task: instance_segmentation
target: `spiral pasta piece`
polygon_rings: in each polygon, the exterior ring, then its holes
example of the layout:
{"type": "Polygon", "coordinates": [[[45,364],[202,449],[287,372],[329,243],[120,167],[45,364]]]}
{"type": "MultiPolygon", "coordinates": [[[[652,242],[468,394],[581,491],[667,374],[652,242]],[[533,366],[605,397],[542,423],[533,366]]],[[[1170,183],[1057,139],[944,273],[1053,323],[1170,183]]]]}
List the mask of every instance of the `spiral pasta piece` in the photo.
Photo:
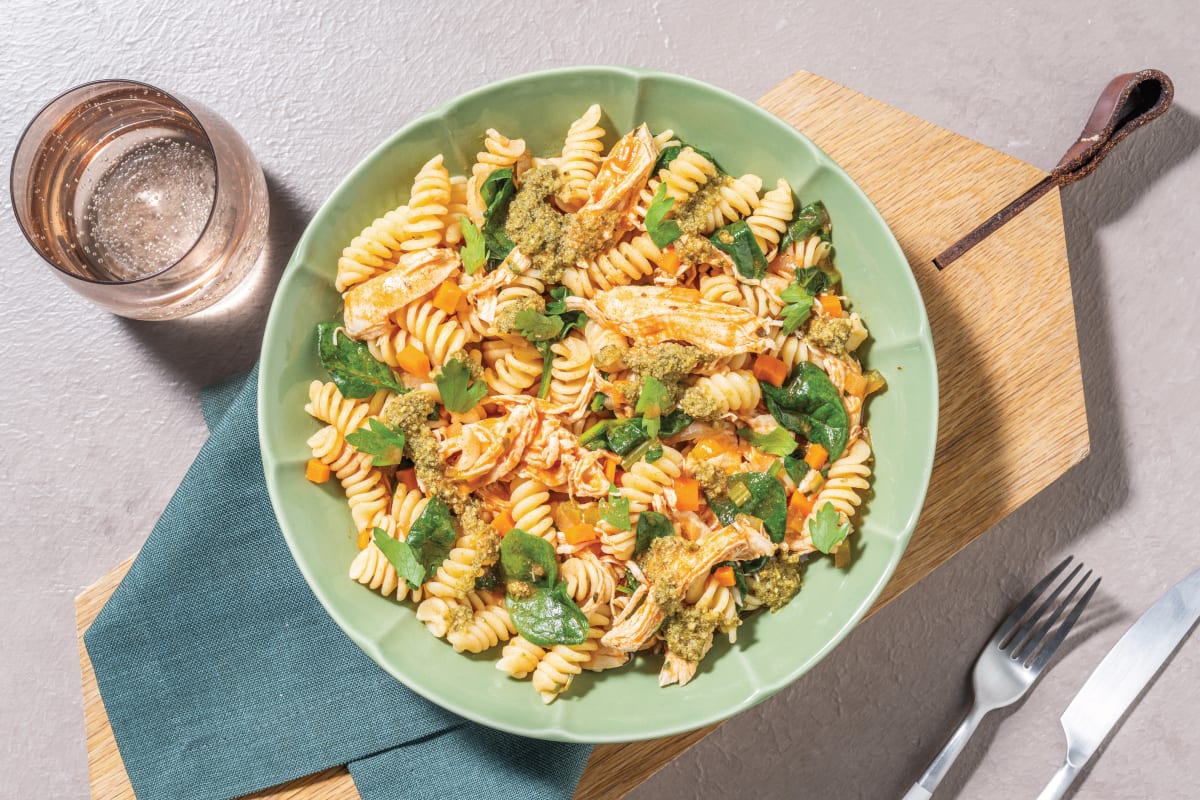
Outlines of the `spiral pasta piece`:
{"type": "Polygon", "coordinates": [[[387,390],[379,390],[369,398],[361,400],[344,398],[334,382],[323,382],[318,380],[310,383],[309,390],[309,403],[305,405],[304,410],[313,417],[334,427],[342,435],[358,429],[371,416],[377,415],[390,395],[387,390]]]}
{"type": "Polygon", "coordinates": [[[560,576],[567,586],[568,593],[585,612],[596,607],[610,603],[614,596],[616,585],[616,576],[611,567],[603,563],[592,552],[583,552],[582,554],[565,559],[560,568],[560,576]]]}
{"type": "Polygon", "coordinates": [[[719,302],[738,306],[742,305],[742,296],[739,283],[732,275],[724,272],[701,276],[699,282],[699,289],[703,300],[710,302],[719,302]]]}
{"type": "Polygon", "coordinates": [[[444,234],[443,238],[446,245],[451,247],[463,242],[461,218],[469,214],[467,199],[467,179],[462,176],[451,176],[450,181],[450,191],[447,212],[443,218],[444,234]]]}
{"type": "MultiPolygon", "coordinates": [[[[411,590],[406,581],[400,579],[395,568],[387,559],[372,538],[364,549],[360,551],[350,566],[348,577],[386,596],[395,595],[396,599],[402,601],[411,595],[416,602],[422,598],[422,589],[411,590]]],[[[424,509],[428,499],[420,491],[408,488],[401,484],[393,496],[389,507],[380,513],[371,523],[372,529],[381,528],[394,539],[404,540],[416,519],[424,509]]]]}
{"type": "Polygon", "coordinates": [[[760,204],[759,193],[762,186],[761,178],[755,175],[748,174],[737,178],[728,177],[721,183],[716,203],[706,219],[702,232],[707,233],[753,214],[760,204]]]}
{"type": "Polygon", "coordinates": [[[532,683],[544,703],[549,704],[568,689],[575,676],[582,672],[582,665],[589,660],[610,621],[607,615],[598,611],[588,614],[589,630],[586,641],[578,645],[554,645],[538,664],[532,676],[532,683]]]}
{"type": "Polygon", "coordinates": [[[402,249],[402,244],[408,235],[409,206],[403,205],[378,218],[368,226],[345,247],[338,261],[334,288],[341,292],[395,266],[397,256],[402,249]]]}
{"type": "Polygon", "coordinates": [[[658,178],[667,185],[666,196],[674,199],[677,203],[681,203],[698,190],[719,172],[714,163],[690,147],[686,147],[664,168],[659,171],[658,178]]]}
{"type": "Polygon", "coordinates": [[[664,444],[662,456],[654,462],[638,461],[620,477],[621,495],[629,499],[631,514],[635,514],[650,508],[656,498],[669,488],[682,473],[683,455],[673,447],[664,444]]]}
{"type": "Polygon", "coordinates": [[[451,186],[449,174],[443,163],[443,156],[439,154],[422,166],[413,183],[406,223],[404,228],[405,237],[401,244],[402,251],[412,251],[438,246],[442,240],[451,198],[451,186]]]}
{"type": "Polygon", "coordinates": [[[409,304],[404,311],[403,326],[409,334],[408,343],[425,354],[433,367],[443,366],[449,358],[450,354],[464,349],[470,338],[467,331],[453,318],[449,317],[446,312],[436,307],[428,299],[409,304]]]}
{"type": "Polygon", "coordinates": [[[516,276],[512,281],[501,288],[497,295],[495,316],[498,318],[515,305],[520,304],[527,306],[536,301],[541,301],[546,290],[545,284],[538,269],[533,268],[516,276]]]}
{"type": "Polygon", "coordinates": [[[453,548],[434,574],[424,584],[425,595],[432,597],[465,599],[472,590],[480,571],[475,565],[476,550],[461,544],[453,548]]]}
{"type": "Polygon", "coordinates": [[[653,243],[648,234],[642,234],[630,240],[614,246],[583,266],[568,267],[563,274],[563,283],[577,296],[592,298],[600,291],[631,284],[651,274],[663,258],[662,251],[653,243]]]}
{"type": "Polygon", "coordinates": [[[533,673],[546,654],[546,650],[534,644],[523,637],[518,635],[512,638],[503,648],[501,658],[496,664],[497,669],[516,679],[522,679],[533,673]]]}
{"type": "Polygon", "coordinates": [[[545,485],[533,480],[522,480],[514,484],[511,496],[511,514],[515,527],[527,533],[544,539],[554,545],[558,539],[549,503],[550,494],[545,485]]]}
{"type": "Polygon", "coordinates": [[[592,320],[588,320],[583,329],[585,340],[597,368],[611,372],[623,368],[623,359],[625,354],[629,349],[629,342],[623,335],[592,320]]]}
{"type": "Polygon", "coordinates": [[[484,363],[489,365],[484,374],[484,378],[492,393],[502,395],[518,395],[541,379],[543,360],[537,349],[519,337],[507,340],[498,339],[485,341],[482,346],[484,363]]]}
{"type": "Polygon", "coordinates": [[[602,112],[600,105],[592,104],[581,117],[572,123],[567,134],[559,163],[563,184],[557,198],[567,210],[575,210],[587,200],[588,185],[596,176],[602,159],[604,130],[599,124],[602,112]]]}
{"type": "Polygon", "coordinates": [[[791,187],[785,179],[779,178],[776,187],[763,196],[759,205],[746,221],[754,235],[763,253],[770,255],[776,248],[782,236],[786,231],[791,220],[794,206],[791,187]]]}
{"type": "Polygon", "coordinates": [[[447,639],[456,652],[481,653],[507,640],[516,633],[508,614],[502,596],[491,592],[472,592],[469,598],[473,613],[470,621],[453,627],[448,631],[447,639]]]}
{"type": "Polygon", "coordinates": [[[465,600],[461,600],[451,597],[435,597],[422,599],[417,607],[416,619],[424,624],[429,632],[437,638],[445,638],[452,628],[464,618],[469,618],[472,612],[465,600]]]}
{"type": "Polygon", "coordinates": [[[497,170],[507,168],[516,168],[518,163],[530,157],[524,139],[510,139],[494,129],[489,128],[486,132],[484,142],[484,150],[478,153],[467,187],[467,202],[469,217],[476,225],[482,225],[485,208],[479,190],[488,177],[497,170]]]}
{"type": "Polygon", "coordinates": [[[739,623],[738,609],[733,589],[720,584],[712,574],[699,582],[699,587],[690,587],[685,600],[710,618],[716,620],[720,630],[727,633],[737,627],[739,623]]]}
{"type": "Polygon", "coordinates": [[[695,387],[702,390],[718,404],[721,413],[735,413],[753,410],[761,400],[761,388],[759,382],[749,370],[733,370],[702,377],[695,382],[695,387]]]}
{"type": "Polygon", "coordinates": [[[357,532],[370,530],[371,524],[387,506],[388,492],[382,472],[373,466],[371,456],[359,453],[345,440],[335,427],[330,425],[317,432],[308,440],[313,456],[328,465],[343,487],[357,532]]]}
{"type": "Polygon", "coordinates": [[[555,357],[552,363],[552,375],[549,393],[549,397],[552,403],[572,406],[578,401],[581,394],[589,389],[593,362],[592,353],[582,333],[574,331],[568,337],[552,345],[551,350],[555,357]]]}
{"type": "Polygon", "coordinates": [[[871,470],[867,462],[871,455],[870,443],[864,438],[859,438],[853,442],[844,454],[830,465],[824,486],[818,494],[813,503],[814,513],[827,503],[832,503],[845,522],[853,517],[862,501],[864,492],[869,489],[869,478],[871,470]]]}
{"type": "Polygon", "coordinates": [[[367,340],[368,350],[375,359],[395,369],[401,368],[398,357],[410,340],[410,333],[401,326],[393,326],[387,332],[367,340]]]}

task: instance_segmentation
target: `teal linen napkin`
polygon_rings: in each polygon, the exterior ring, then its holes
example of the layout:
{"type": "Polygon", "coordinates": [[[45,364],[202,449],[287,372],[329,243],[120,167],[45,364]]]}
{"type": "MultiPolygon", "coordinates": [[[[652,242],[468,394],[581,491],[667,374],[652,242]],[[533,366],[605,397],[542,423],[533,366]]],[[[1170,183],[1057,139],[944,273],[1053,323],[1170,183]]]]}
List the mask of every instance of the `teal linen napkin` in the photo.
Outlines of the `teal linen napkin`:
{"type": "Polygon", "coordinates": [[[122,759],[138,800],[228,800],[338,765],[348,765],[363,800],[495,797],[562,798],[571,796],[592,748],[523,738],[470,723],[419,697],[378,667],[339,629],[313,596],[291,556],[270,507],[261,463],[256,416],[257,368],[247,376],[204,392],[203,409],[211,434],[119,587],[85,634],[85,642],[122,759]]]}

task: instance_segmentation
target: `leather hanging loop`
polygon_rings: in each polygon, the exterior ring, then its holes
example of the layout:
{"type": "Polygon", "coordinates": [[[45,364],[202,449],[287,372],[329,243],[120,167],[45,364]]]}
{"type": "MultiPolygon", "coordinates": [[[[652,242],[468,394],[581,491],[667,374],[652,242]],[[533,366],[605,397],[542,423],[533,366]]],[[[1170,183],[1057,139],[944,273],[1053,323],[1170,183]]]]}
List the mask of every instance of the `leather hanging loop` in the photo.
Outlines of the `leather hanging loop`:
{"type": "Polygon", "coordinates": [[[1081,134],[1049,175],[932,260],[939,271],[960,257],[1053,188],[1067,185],[1088,176],[1118,143],[1134,131],[1157,118],[1167,111],[1173,99],[1174,89],[1171,79],[1164,73],[1155,69],[1146,69],[1138,72],[1119,75],[1110,82],[1101,94],[1081,134]]]}

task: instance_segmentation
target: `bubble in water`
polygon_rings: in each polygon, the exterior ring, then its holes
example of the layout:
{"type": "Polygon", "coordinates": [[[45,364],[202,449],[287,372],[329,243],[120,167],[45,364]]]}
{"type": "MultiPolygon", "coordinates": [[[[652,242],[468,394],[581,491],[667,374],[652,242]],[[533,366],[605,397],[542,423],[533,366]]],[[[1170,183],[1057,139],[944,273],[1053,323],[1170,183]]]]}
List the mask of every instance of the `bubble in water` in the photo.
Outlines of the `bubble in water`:
{"type": "Polygon", "coordinates": [[[215,171],[210,151],[190,142],[164,138],[145,142],[131,149],[110,167],[100,179],[87,203],[84,224],[94,252],[96,265],[116,279],[128,280],[152,274],[179,260],[199,238],[207,221],[215,193],[215,171]]]}

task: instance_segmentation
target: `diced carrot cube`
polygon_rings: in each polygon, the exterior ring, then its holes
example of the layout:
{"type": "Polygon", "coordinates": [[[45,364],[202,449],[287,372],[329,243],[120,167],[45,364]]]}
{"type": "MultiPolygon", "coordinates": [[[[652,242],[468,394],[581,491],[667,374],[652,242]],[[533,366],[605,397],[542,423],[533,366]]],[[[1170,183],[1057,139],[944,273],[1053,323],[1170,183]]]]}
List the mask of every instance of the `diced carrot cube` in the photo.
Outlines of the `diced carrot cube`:
{"type": "Polygon", "coordinates": [[[320,484],[329,480],[331,470],[328,465],[317,459],[314,458],[307,461],[305,471],[305,475],[308,480],[314,483],[320,484]]]}
{"type": "Polygon", "coordinates": [[[462,296],[463,292],[455,282],[451,281],[445,281],[439,287],[432,301],[434,306],[449,315],[453,315],[462,296]]]}
{"type": "Polygon", "coordinates": [[[619,459],[609,458],[606,460],[605,473],[607,479],[610,483],[615,482],[617,465],[619,464],[619,459]]]}
{"type": "Polygon", "coordinates": [[[690,478],[677,478],[674,483],[674,488],[676,496],[676,508],[681,511],[698,511],[700,504],[700,494],[698,481],[690,478]]]}
{"type": "Polygon", "coordinates": [[[813,508],[813,500],[802,492],[796,490],[793,494],[789,503],[789,512],[795,512],[796,516],[807,517],[811,512],[813,508]]]}
{"type": "Polygon", "coordinates": [[[867,378],[859,373],[847,371],[844,383],[845,390],[847,394],[860,397],[865,396],[867,385],[867,378]]]}
{"type": "Polygon", "coordinates": [[[817,299],[823,312],[830,316],[839,318],[844,316],[843,308],[840,299],[837,295],[829,294],[819,295],[817,299]]]}
{"type": "Polygon", "coordinates": [[[725,587],[732,587],[736,585],[736,580],[733,567],[729,565],[725,565],[715,569],[712,573],[718,585],[725,587]]]}
{"type": "Polygon", "coordinates": [[[781,360],[769,354],[761,354],[756,359],[753,366],[753,373],[755,377],[777,387],[782,386],[788,375],[787,365],[781,360]]]}
{"type": "Polygon", "coordinates": [[[405,346],[397,356],[397,362],[402,370],[423,377],[429,377],[431,366],[428,357],[410,344],[405,346]]]}
{"type": "Polygon", "coordinates": [[[365,550],[372,540],[372,531],[362,530],[358,532],[357,541],[357,546],[360,551],[365,550]]]}
{"type": "Polygon", "coordinates": [[[817,443],[813,442],[809,446],[804,458],[805,463],[809,465],[812,469],[819,470],[824,466],[828,458],[828,452],[823,446],[817,443]]]}
{"type": "Polygon", "coordinates": [[[494,529],[503,536],[515,527],[513,519],[508,511],[501,511],[494,519],[491,524],[494,529]]]}
{"type": "Polygon", "coordinates": [[[586,523],[581,523],[572,526],[562,531],[566,543],[572,545],[576,545],[591,541],[597,538],[597,533],[595,527],[586,523]]]}
{"type": "Polygon", "coordinates": [[[678,272],[681,263],[679,255],[672,245],[662,251],[662,257],[658,266],[665,274],[674,275],[678,272]]]}

